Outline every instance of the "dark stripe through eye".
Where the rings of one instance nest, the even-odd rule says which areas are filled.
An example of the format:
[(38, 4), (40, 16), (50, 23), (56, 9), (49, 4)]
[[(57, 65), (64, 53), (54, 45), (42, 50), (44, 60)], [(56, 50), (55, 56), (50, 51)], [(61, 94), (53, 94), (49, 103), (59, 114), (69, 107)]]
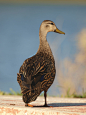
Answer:
[(54, 23), (46, 23), (49, 24), (54, 25)]
[(49, 25), (46, 25), (46, 27), (49, 27)]

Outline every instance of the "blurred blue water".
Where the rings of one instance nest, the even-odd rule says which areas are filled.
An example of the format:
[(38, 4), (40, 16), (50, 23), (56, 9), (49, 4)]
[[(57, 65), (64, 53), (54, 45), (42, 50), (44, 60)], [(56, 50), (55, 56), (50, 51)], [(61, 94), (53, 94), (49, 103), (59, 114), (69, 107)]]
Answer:
[[(25, 59), (30, 57), (35, 54), (39, 46), (39, 29), (40, 25), (43, 20), (50, 20), (54, 21), (58, 28), (65, 32), (66, 33), (65, 36), (61, 35), (57, 35), (56, 33), (48, 33), (47, 37), (51, 47), (56, 57), (54, 58), (58, 58), (60, 60), (66, 57), (70, 57), (73, 58), (73, 56), (76, 52), (77, 51), (76, 46), (75, 36), (84, 28), (86, 28), (86, 6), (73, 6), (45, 5), (0, 5), (0, 90), (6, 91), (9, 92), (9, 88), (11, 88), (16, 91), (19, 91), (20, 88), (17, 82), (17, 74), (19, 70), (20, 67)], [(55, 82), (49, 90), (49, 94), (57, 95), (59, 92), (58, 88), (57, 87), (58, 83), (56, 78)], [(56, 40), (57, 36), (59, 40), (55, 41), (59, 43), (60, 40), (63, 40), (61, 44), (57, 50), (53, 49), (52, 42)]]

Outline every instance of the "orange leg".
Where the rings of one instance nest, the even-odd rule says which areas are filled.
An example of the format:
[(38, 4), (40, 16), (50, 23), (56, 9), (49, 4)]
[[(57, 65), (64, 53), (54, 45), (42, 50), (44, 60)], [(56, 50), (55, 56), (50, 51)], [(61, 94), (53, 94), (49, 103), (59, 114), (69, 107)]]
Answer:
[(27, 106), (32, 107), (34, 106), (27, 103), (25, 103), (25, 106), (29, 107)]

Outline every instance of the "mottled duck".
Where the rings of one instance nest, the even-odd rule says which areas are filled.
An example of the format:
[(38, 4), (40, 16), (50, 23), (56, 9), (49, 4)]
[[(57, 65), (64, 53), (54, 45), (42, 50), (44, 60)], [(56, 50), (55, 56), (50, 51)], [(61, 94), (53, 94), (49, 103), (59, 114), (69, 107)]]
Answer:
[(23, 95), (23, 101), (25, 102), (25, 106), (29, 106), (34, 107), (31, 105), (27, 103), (29, 103), (33, 101), (35, 101), (42, 91), (44, 91), (45, 102), (44, 107), (48, 107), (46, 100), (47, 95), (47, 91), (52, 84), (54, 80), (56, 71), (55, 68), (55, 61), (51, 50), (46, 38), (47, 34), (47, 33), (52, 31), (60, 34), (65, 34), (65, 33), (59, 30), (54, 23), (55, 22), (53, 22), (49, 20), (44, 20), (41, 24), (39, 31), (39, 36), (40, 42), (38, 50), (36, 54), (30, 58), (29, 58), (25, 60), (20, 68), (19, 73), (17, 73), (17, 80), (21, 88), (21, 91)]

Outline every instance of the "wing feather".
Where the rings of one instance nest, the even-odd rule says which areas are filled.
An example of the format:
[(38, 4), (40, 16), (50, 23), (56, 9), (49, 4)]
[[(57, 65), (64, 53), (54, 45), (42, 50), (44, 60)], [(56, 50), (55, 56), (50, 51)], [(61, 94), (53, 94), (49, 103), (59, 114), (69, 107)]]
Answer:
[(33, 88), (39, 86), (36, 84), (42, 84), (40, 83), (44, 80), (43, 79), (47, 72), (46, 71), (47, 66), (48, 64), (47, 60), (46, 60), (42, 57), (38, 58), (40, 57), (36, 55), (32, 57), (27, 59), (28, 60), (25, 60), (19, 71), (19, 72), (21, 75), (21, 81), (20, 79), (21, 83), (21, 86), (20, 84), (22, 92), (26, 92), (27, 90), (30, 91), (28, 90), (33, 90)]

